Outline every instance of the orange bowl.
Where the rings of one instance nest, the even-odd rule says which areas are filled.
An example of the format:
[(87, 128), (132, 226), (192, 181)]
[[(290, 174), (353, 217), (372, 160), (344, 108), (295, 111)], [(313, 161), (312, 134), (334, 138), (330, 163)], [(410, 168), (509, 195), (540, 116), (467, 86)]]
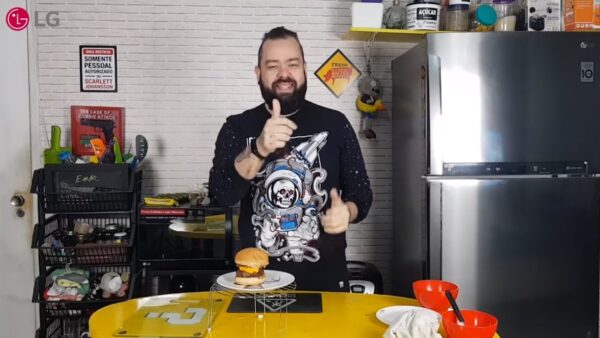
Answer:
[(473, 310), (460, 310), (465, 320), (464, 326), (459, 325), (457, 317), (453, 311), (444, 312), (442, 315), (443, 326), (448, 338), (492, 338), (497, 330), (498, 320), (493, 316), (484, 312)]
[(441, 313), (447, 311), (451, 306), (445, 294), (446, 289), (450, 292), (455, 299), (457, 298), (459, 289), (457, 285), (446, 281), (438, 280), (418, 280), (413, 283), (413, 292), (420, 305), (424, 307)]

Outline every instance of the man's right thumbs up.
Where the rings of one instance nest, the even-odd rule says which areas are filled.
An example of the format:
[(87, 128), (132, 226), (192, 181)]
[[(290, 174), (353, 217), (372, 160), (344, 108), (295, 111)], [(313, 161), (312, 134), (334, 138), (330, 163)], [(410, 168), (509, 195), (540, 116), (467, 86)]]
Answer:
[(281, 107), (279, 102), (277, 99), (273, 99), (272, 104), (273, 109), (272, 110), (271, 115), (271, 119), (276, 119), (280, 117), (280, 115)]
[(293, 133), (297, 128), (297, 125), (289, 119), (284, 116), (281, 116), (281, 107), (279, 101), (273, 98), (271, 116), (266, 122), (260, 135), (257, 140), (257, 150), (265, 157), (272, 153), (277, 149), (285, 147), (285, 145), (290, 139)]

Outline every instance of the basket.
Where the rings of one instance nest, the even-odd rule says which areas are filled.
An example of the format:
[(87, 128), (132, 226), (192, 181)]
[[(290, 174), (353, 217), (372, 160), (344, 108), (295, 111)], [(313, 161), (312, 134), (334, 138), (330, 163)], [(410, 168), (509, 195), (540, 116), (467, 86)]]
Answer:
[[(81, 301), (48, 301), (43, 298), (44, 291), (52, 284), (52, 280), (45, 280), (39, 277), (36, 279), (34, 287), (33, 302), (38, 303), (45, 313), (47, 317), (52, 317), (65, 318), (70, 317), (75, 318), (91, 316), (97, 310), (108, 305), (133, 298), (135, 294), (139, 277), (130, 275), (129, 288), (125, 297), (115, 297), (107, 299), (93, 300), (89, 299), (89, 294), (85, 296)], [(89, 268), (90, 272), (90, 281), (97, 277), (101, 276), (107, 272), (113, 271), (118, 273), (129, 272), (131, 271), (129, 266), (104, 266), (102, 267), (93, 267)], [(46, 275), (50, 275), (50, 269)]]
[(98, 212), (131, 210), (134, 194), (134, 189), (137, 178), (134, 172), (128, 164), (104, 164), (100, 165), (84, 164), (56, 164), (52, 165), (47, 165), (43, 168), (35, 171), (33, 185), (44, 211), (48, 213), (65, 212)]
[[(44, 265), (63, 265), (68, 263), (84, 265), (104, 265), (128, 263), (132, 261), (133, 247), (135, 232), (135, 225), (130, 220), (130, 214), (102, 214), (97, 216), (69, 214), (67, 215), (56, 215), (48, 218), (43, 226), (36, 225), (33, 236), (33, 243), (38, 243), (39, 236), (38, 231), (44, 231), (41, 245), (33, 246), (40, 250), (40, 255)], [(75, 236), (63, 236), (73, 232), (74, 226), (79, 223), (86, 223), (95, 227), (92, 235), (79, 239)], [(117, 229), (113, 232), (123, 232), (127, 235), (123, 237), (120, 244), (104, 237), (111, 232), (112, 228)]]

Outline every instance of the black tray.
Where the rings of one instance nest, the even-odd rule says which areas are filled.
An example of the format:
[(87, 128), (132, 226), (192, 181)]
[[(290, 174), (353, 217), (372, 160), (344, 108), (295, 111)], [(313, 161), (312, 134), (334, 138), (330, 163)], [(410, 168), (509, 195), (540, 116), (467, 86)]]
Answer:
[(322, 313), (322, 298), (320, 293), (283, 293), (280, 295), (270, 294), (263, 297), (259, 292), (255, 297), (244, 297), (234, 296), (227, 311), (230, 313), (237, 313), (272, 312), (305, 313)]

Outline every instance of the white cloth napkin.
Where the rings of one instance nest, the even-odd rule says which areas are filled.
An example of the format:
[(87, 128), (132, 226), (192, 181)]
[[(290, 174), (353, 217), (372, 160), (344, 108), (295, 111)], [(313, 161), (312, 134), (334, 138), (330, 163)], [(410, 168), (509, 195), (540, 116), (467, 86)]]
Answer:
[(387, 338), (441, 338), (441, 336), (438, 332), (440, 324), (439, 317), (431, 313), (417, 310), (410, 310), (402, 313), (395, 322), (390, 325), (382, 337)]

